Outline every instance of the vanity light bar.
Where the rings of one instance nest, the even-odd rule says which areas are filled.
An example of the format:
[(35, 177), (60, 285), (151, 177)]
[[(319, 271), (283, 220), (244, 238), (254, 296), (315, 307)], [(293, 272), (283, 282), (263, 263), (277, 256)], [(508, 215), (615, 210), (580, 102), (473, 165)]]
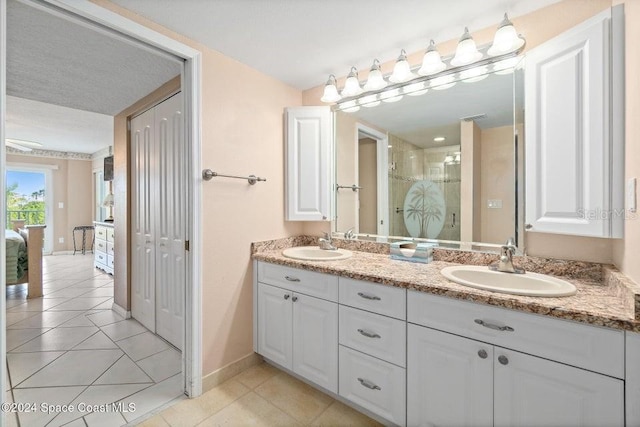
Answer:
[[(408, 62), (406, 52), (402, 50), (397, 60), (392, 73), (386, 77), (381, 74), (379, 61), (375, 59), (371, 68), (368, 81), (363, 87), (358, 79), (358, 70), (352, 67), (341, 92), (338, 91), (336, 78), (333, 74), (328, 78), (321, 101), (329, 103), (339, 103), (343, 101), (358, 100), (355, 104), (349, 102), (343, 110), (357, 111), (358, 105), (369, 106), (378, 105), (380, 101), (392, 102), (400, 99), (404, 95), (419, 95), (425, 93), (429, 87), (439, 90), (453, 86), (455, 79), (444, 83), (444, 76), (467, 70), (468, 76), (458, 76), (464, 82), (480, 81), (488, 72), (476, 71), (474, 65), (487, 65), (499, 63), (498, 61), (517, 54), (523, 47), (526, 41), (517, 32), (505, 12), (494, 38), (492, 45), (479, 50), (467, 28), (460, 39), (454, 57), (448, 58), (449, 70), (436, 49), (435, 42), (431, 40), (423, 59), (421, 66), (412, 68)], [(394, 95), (382, 96), (382, 93), (401, 89)], [(508, 70), (509, 66), (497, 70), (494, 65), (493, 71)], [(363, 92), (364, 102), (358, 99)], [(440, 81), (435, 79), (443, 77)], [(421, 88), (419, 83), (424, 83)]]

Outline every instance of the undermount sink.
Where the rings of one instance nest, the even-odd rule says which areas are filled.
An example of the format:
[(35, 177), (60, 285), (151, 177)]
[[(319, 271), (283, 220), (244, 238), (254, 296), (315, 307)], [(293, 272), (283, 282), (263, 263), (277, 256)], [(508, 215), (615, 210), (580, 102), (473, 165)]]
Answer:
[(348, 259), (353, 255), (352, 252), (344, 249), (328, 250), (321, 249), (317, 246), (303, 246), (301, 247), (294, 247), (286, 249), (282, 252), (283, 256), (294, 259), (313, 261), (328, 261)]
[(486, 290), (496, 292), (525, 296), (548, 297), (558, 297), (574, 295), (577, 291), (573, 284), (557, 278), (541, 274), (527, 272), (523, 274), (506, 273), (494, 271), (485, 266), (452, 266), (441, 269), (441, 274), (448, 279), (462, 285)]

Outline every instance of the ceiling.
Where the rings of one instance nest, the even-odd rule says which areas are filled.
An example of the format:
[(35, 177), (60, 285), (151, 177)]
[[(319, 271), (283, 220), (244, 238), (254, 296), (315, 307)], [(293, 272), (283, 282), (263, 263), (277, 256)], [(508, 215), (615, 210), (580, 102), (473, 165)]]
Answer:
[(300, 0), (112, 0), (116, 3), (172, 30), (184, 35), (294, 87), (304, 90), (324, 83), (330, 73), (346, 75), (351, 66), (368, 70), (374, 57), (384, 61), (395, 59), (402, 48), (412, 52), (425, 48), (429, 39), (444, 41), (459, 37), (466, 25), (472, 31), (499, 24), (505, 11), (513, 18), (559, 1), (552, 0)]

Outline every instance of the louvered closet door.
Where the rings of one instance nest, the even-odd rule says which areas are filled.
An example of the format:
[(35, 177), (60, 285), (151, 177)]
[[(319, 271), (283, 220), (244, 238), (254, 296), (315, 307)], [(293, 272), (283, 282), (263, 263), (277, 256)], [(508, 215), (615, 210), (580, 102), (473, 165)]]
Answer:
[(156, 255), (154, 210), (157, 184), (154, 178), (157, 174), (154, 114), (153, 108), (131, 120), (131, 132), (132, 184), (131, 188), (133, 241), (131, 270), (132, 274), (131, 283), (132, 316), (150, 330), (155, 333), (155, 298), (155, 263)]
[(158, 176), (159, 189), (157, 193), (156, 222), (157, 247), (156, 264), (156, 333), (181, 350), (184, 326), (185, 276), (186, 196), (187, 192), (185, 175), (187, 155), (185, 144), (183, 121), (182, 94), (177, 94), (155, 107), (155, 127), (159, 161)]

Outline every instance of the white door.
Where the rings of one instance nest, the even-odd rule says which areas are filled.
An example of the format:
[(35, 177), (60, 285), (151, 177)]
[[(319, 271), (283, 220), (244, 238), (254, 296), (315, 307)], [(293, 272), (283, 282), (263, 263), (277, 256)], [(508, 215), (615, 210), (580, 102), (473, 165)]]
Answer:
[(155, 333), (155, 261), (156, 257), (154, 201), (157, 193), (155, 180), (156, 170), (156, 152), (154, 118), (153, 108), (131, 120), (131, 161), (133, 178), (131, 188), (131, 203), (133, 239), (132, 243), (131, 282), (131, 298), (132, 316), (151, 331)]
[(258, 283), (258, 352), (265, 357), (282, 366), (288, 369), (292, 369), (292, 313), (293, 307), (291, 302), (292, 292), (265, 284)]
[(407, 382), (407, 426), (493, 426), (493, 346), (483, 343), (427, 328), (409, 324), (408, 329)]
[(184, 118), (181, 94), (177, 94), (155, 107), (155, 135), (157, 143), (158, 170), (157, 174), (158, 190), (156, 194), (156, 266), (156, 333), (181, 350), (183, 345), (186, 268), (185, 261), (186, 211), (186, 165), (184, 129), (183, 122)]
[(338, 304), (298, 293), (292, 295), (293, 307), (293, 371), (307, 379), (334, 393), (338, 393)]
[(610, 10), (609, 10), (535, 48), (526, 55), (525, 101), (526, 129), (525, 141), (526, 153), (526, 227), (532, 231), (602, 237), (609, 237), (609, 188), (608, 165), (610, 152), (609, 117), (609, 42)]
[(551, 361), (496, 347), (494, 354), (495, 359), (494, 364), (495, 375), (494, 380), (494, 412), (495, 426), (624, 426), (624, 381)]

